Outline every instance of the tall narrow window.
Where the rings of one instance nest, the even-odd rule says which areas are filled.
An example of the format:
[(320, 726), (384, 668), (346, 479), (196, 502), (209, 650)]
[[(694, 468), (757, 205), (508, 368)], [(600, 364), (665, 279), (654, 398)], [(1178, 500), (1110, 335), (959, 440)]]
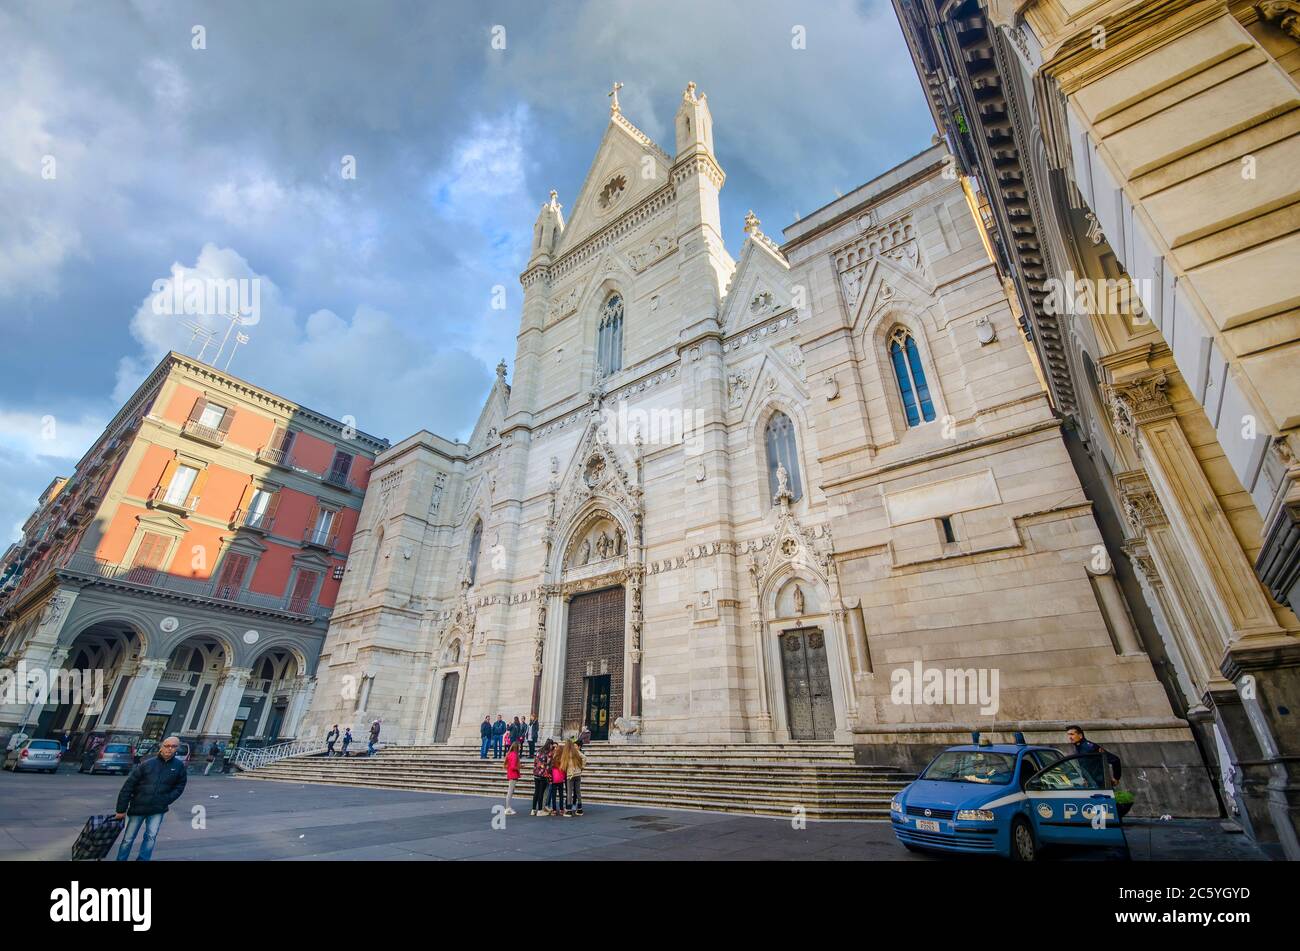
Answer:
[(894, 330), (890, 338), (889, 352), (903, 404), (908, 426), (912, 427), (935, 420), (935, 413), (918, 347), (910, 332), (901, 327)]
[(781, 487), (780, 469), (784, 467), (786, 487), (793, 501), (798, 501), (802, 496), (800, 469), (798, 464), (796, 435), (793, 423), (784, 413), (776, 412), (768, 421), (765, 432), (766, 457), (769, 482), (770, 498), (775, 506)]
[(288, 609), (295, 613), (304, 614), (308, 612), (317, 582), (320, 576), (317, 572), (300, 570), (296, 578)]
[(216, 595), (218, 599), (230, 601), (237, 598), (250, 562), (248, 555), (231, 552), (226, 555), (216, 588)]
[(145, 532), (142, 536), (133, 560), (131, 568), (127, 575), (127, 580), (134, 583), (147, 585), (152, 584), (158, 571), (163, 569), (166, 556), (170, 546), (167, 537), (157, 533)]
[(607, 376), (622, 369), (622, 334), (624, 311), (623, 301), (619, 295), (615, 294), (608, 298), (601, 310), (597, 342), (598, 370), (599, 376)]
[(179, 506), (186, 506), (190, 491), (196, 480), (198, 469), (182, 465), (177, 467), (167, 488), (164, 499), (168, 504)]
[(481, 546), (482, 522), (480, 521), (475, 524), (470, 543), (466, 573), (466, 578), (471, 586), (475, 583), (478, 558)]

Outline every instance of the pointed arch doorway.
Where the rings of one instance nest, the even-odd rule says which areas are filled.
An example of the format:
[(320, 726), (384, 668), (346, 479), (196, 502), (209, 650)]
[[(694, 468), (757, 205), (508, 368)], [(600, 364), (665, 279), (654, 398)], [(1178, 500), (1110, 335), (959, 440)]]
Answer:
[(607, 740), (613, 720), (623, 714), (625, 603), (625, 588), (621, 585), (571, 596), (568, 610), (561, 726), (566, 735), (589, 726), (593, 740)]

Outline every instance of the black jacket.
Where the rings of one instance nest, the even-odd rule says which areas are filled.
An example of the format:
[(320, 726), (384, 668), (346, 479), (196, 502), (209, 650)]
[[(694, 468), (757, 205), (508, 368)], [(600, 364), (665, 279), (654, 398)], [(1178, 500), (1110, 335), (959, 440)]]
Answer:
[(490, 738), (493, 734), (493, 727), (491, 723), (485, 720), (481, 725), (480, 732), (482, 738)]
[(119, 792), (115, 811), (133, 816), (145, 816), (166, 813), (170, 805), (182, 795), (187, 783), (187, 769), (184, 761), (174, 755), (169, 762), (155, 756), (143, 761), (132, 770)]
[(507, 730), (507, 726), (504, 720), (498, 719), (493, 725), (493, 736), (503, 736)]
[(529, 722), (528, 734), (530, 741), (535, 742), (537, 741), (539, 734), (539, 724), (535, 719)]

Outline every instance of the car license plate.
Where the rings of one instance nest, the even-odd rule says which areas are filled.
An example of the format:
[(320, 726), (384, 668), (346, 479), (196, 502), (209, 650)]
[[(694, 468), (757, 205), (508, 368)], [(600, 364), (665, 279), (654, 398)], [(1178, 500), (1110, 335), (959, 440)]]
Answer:
[(940, 832), (939, 822), (930, 820), (917, 819), (916, 824), (918, 830), (932, 832)]

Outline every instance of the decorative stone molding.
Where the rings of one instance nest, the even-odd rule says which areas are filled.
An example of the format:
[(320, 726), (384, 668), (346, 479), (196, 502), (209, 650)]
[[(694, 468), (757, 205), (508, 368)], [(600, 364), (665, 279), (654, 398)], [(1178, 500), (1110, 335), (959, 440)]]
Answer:
[(676, 239), (666, 233), (654, 238), (637, 249), (628, 253), (627, 258), (634, 271), (639, 273), (666, 257), (678, 248)]
[(1145, 472), (1139, 470), (1116, 474), (1116, 481), (1121, 494), (1121, 505), (1133, 536), (1140, 538), (1144, 537), (1148, 528), (1169, 524), (1168, 519)]
[(1261, 20), (1271, 24), (1296, 41), (1300, 41), (1300, 3), (1295, 0), (1266, 0), (1254, 4), (1254, 8)]
[(1104, 392), (1110, 408), (1116, 431), (1136, 441), (1140, 427), (1175, 415), (1174, 409), (1167, 392), (1168, 380), (1164, 371), (1157, 370), (1118, 382), (1104, 385)]

